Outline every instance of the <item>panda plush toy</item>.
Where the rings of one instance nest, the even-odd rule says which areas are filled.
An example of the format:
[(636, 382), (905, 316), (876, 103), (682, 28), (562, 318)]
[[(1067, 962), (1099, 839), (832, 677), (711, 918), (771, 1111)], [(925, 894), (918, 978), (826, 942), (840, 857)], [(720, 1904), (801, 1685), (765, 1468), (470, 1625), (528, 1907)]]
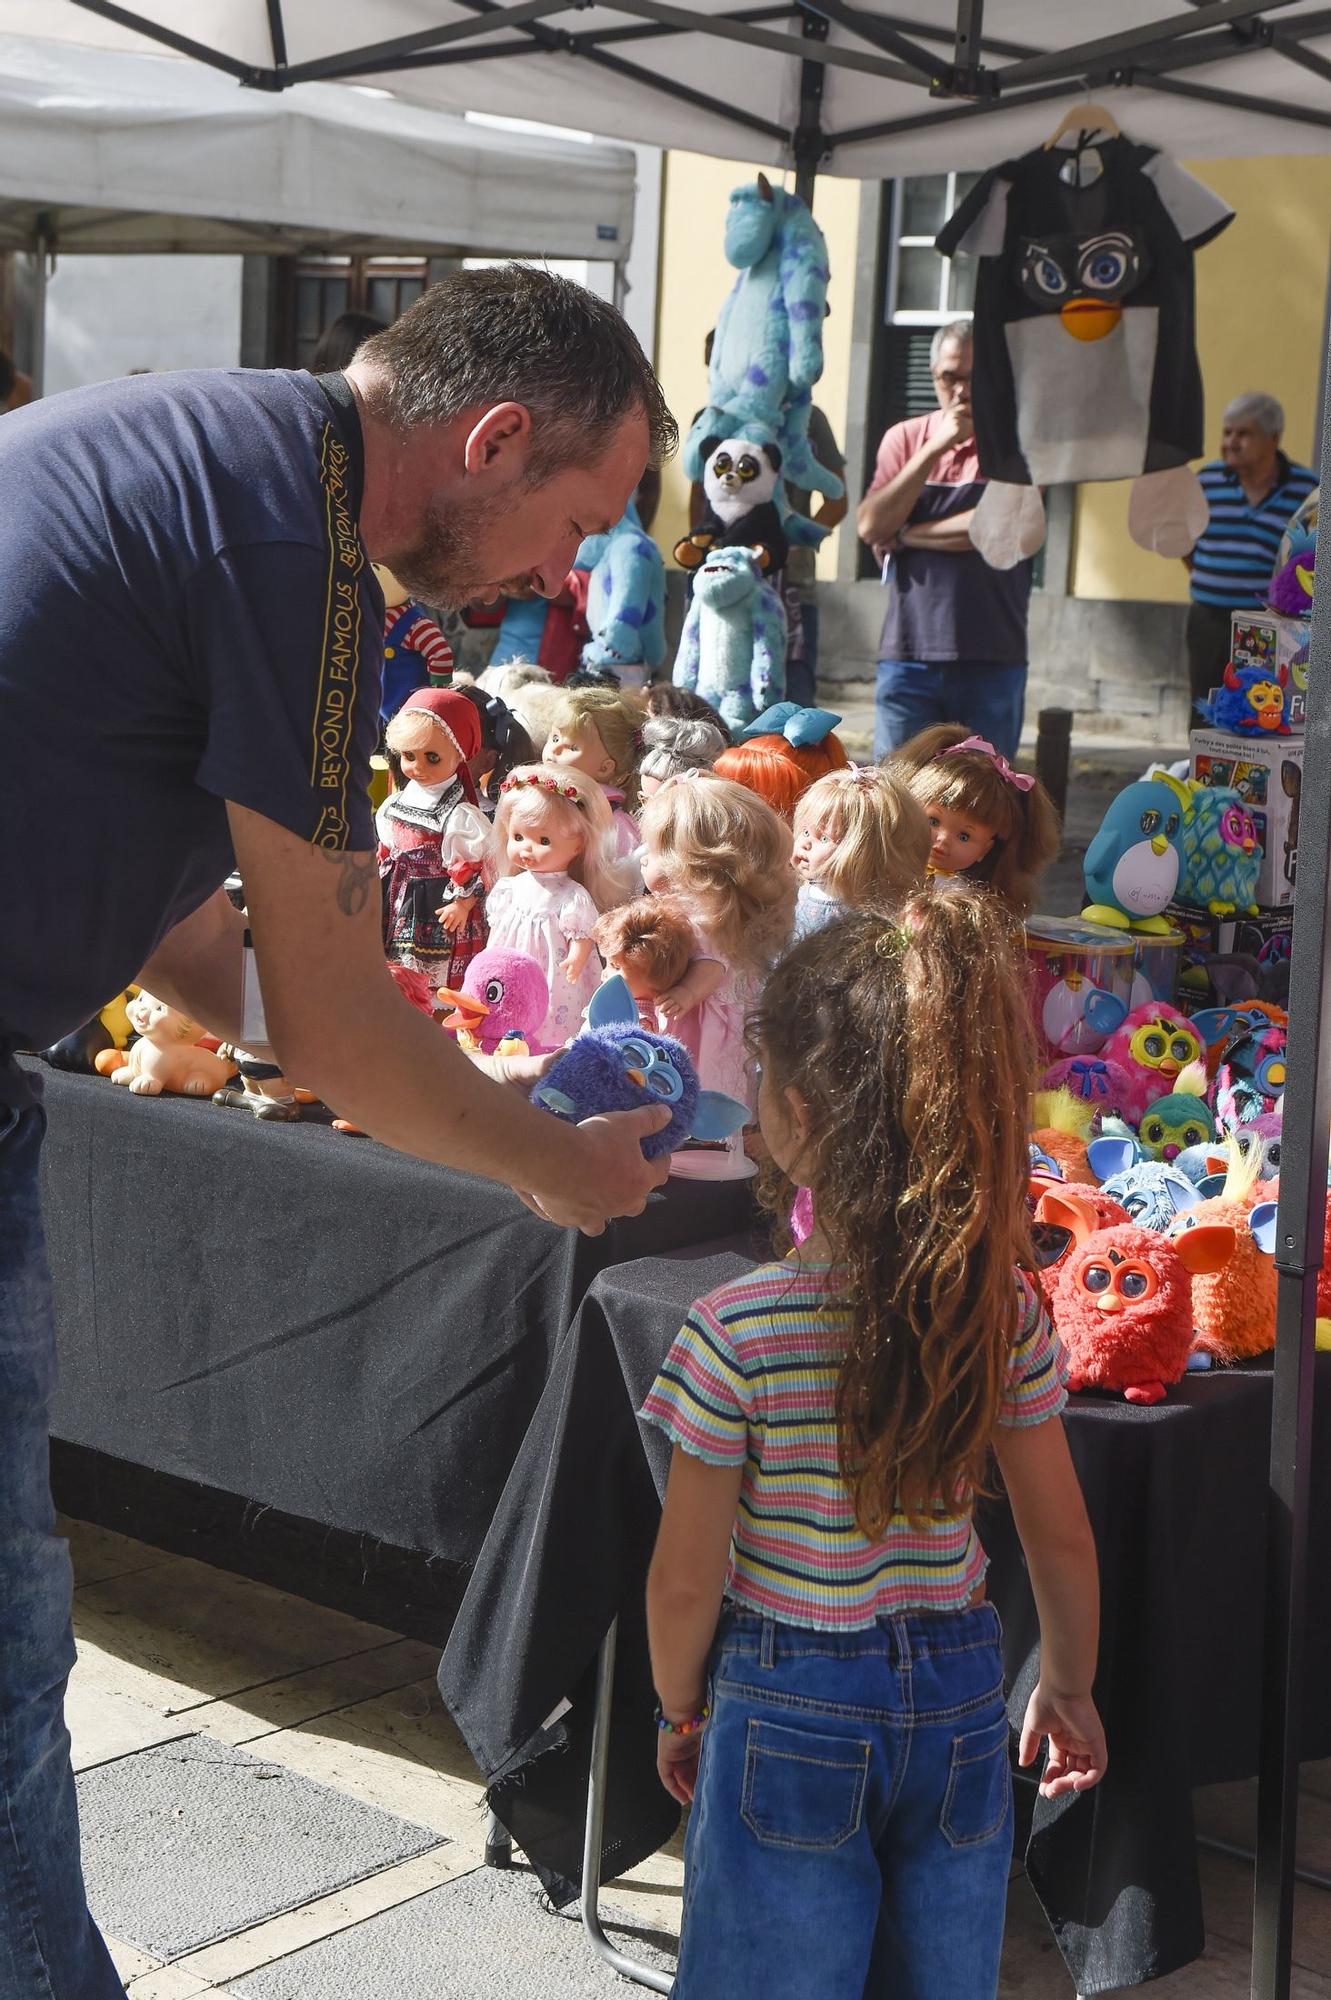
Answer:
[(708, 437), (702, 445), (705, 508), (696, 530), (677, 544), (674, 556), (683, 569), (697, 569), (712, 549), (734, 545), (760, 548), (764, 575), (770, 578), (786, 567), (788, 541), (778, 504), (782, 456), (777, 445), (745, 439)]

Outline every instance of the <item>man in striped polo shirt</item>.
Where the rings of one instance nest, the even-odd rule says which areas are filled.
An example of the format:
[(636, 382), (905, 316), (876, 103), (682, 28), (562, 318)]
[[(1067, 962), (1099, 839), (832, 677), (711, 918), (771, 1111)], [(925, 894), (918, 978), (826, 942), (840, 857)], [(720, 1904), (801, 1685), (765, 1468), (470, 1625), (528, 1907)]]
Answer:
[(1191, 575), (1191, 598), (1186, 635), (1192, 701), (1205, 700), (1219, 681), (1229, 657), (1231, 611), (1256, 610), (1264, 606), (1282, 535), (1297, 507), (1317, 485), (1317, 474), (1291, 461), (1279, 447), (1285, 420), (1281, 404), (1270, 395), (1253, 391), (1236, 398), (1224, 412), (1220, 458), (1201, 467), (1199, 478), (1209, 504), (1210, 522), (1187, 559)]

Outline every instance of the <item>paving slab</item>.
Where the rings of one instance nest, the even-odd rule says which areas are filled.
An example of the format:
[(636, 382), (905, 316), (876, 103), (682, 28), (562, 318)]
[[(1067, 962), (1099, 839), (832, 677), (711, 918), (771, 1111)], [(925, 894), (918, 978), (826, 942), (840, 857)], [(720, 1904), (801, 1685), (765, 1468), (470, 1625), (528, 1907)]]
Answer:
[(242, 1751), (198, 1737), (140, 1752), (87, 1772), (78, 1781), (84, 1871), (92, 1910), (107, 1933), (167, 1961), (446, 1843), (435, 1833)]

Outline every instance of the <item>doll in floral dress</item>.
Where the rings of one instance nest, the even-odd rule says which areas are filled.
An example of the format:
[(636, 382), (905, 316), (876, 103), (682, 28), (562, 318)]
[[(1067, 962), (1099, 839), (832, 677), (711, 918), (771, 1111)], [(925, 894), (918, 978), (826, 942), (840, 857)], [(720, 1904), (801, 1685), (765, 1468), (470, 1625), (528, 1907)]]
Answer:
[(479, 808), (466, 760), (480, 751), (480, 727), (476, 707), (453, 689), (423, 688), (410, 695), (387, 726), (385, 740), (398, 785), (377, 812), (378, 855), (383, 894), (385, 955), (397, 984), (419, 1009), (433, 1015), (437, 987), (459, 988), (468, 963), (487, 943), (486, 892), (492, 869), (493, 838), (488, 820)]
[(498, 875), (487, 900), (492, 944), (527, 954), (541, 965), (550, 986), (550, 1008), (543, 1025), (528, 1041), (533, 1054), (562, 1047), (580, 1028), (583, 1012), (602, 975), (592, 935), (600, 913), (627, 899), (630, 884), (624, 865), (617, 859), (610, 808), (600, 787), (575, 770), (559, 771), (531, 764), (511, 772), (502, 782), (494, 829), (499, 846)]

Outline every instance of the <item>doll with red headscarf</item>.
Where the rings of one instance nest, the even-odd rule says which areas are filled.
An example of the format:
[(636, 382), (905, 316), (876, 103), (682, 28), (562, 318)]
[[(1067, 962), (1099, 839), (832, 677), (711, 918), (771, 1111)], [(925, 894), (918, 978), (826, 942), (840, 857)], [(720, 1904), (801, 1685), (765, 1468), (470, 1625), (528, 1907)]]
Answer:
[(429, 687), (410, 694), (389, 723), (384, 737), (396, 785), (376, 815), (379, 867), (383, 891), (385, 954), (401, 990), (424, 1012), (433, 1014), (437, 987), (460, 988), (468, 963), (488, 942), (484, 895), (493, 872), (491, 825), (478, 806), (467, 762), (481, 751), (481, 730), (476, 706), (456, 690)]

